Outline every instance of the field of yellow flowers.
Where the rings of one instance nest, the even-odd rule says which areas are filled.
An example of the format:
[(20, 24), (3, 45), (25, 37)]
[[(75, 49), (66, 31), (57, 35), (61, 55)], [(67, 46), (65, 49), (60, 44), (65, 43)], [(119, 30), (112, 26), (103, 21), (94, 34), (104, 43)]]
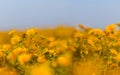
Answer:
[(12, 30), (8, 32), (0, 32), (0, 75), (119, 75), (120, 73), (120, 30), (119, 28), (120, 24), (111, 24), (107, 26), (106, 25), (105, 29), (93, 28), (86, 27), (82, 25), (79, 25), (79, 28), (69, 27), (65, 27), (63, 26), (51, 29), (42, 29), (32, 28), (25, 31), (22, 31)]

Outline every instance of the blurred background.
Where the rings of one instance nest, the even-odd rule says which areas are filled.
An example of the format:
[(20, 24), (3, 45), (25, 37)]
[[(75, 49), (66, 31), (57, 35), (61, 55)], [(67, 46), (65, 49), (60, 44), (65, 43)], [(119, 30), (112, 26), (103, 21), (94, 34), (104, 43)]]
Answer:
[(0, 30), (18, 29), (24, 29), (34, 27), (44, 28), (45, 27), (55, 27), (58, 25), (68, 25), (72, 26), (77, 27), (77, 24), (82, 23), (80, 24), (85, 24), (86, 26), (103, 28), (107, 25), (111, 23), (118, 23), (120, 20), (120, 0), (0, 0)]

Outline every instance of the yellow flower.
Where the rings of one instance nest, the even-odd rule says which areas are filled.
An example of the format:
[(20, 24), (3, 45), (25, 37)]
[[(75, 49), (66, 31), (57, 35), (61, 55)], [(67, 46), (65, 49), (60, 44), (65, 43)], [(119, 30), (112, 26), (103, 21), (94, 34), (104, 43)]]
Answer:
[(90, 44), (92, 47), (94, 44), (94, 42), (90, 39), (87, 40), (88, 44)]
[(54, 71), (53, 70), (50, 66), (48, 62), (46, 63), (44, 63), (39, 65), (35, 65), (30, 68), (27, 72), (31, 73), (27, 75), (54, 75)]
[(100, 29), (97, 28), (93, 30), (98, 34), (102, 33), (104, 32)]
[(22, 54), (18, 56), (18, 61), (20, 65), (24, 65), (26, 63), (30, 61), (31, 57), (31, 55), (29, 54)]
[(20, 37), (17, 35), (15, 35), (15, 36), (11, 38), (11, 44), (15, 44), (19, 42), (20, 42)]
[(120, 46), (120, 39), (118, 40), (117, 41), (116, 45), (119, 46)]
[(81, 32), (76, 32), (74, 35), (74, 37), (78, 38), (83, 36), (85, 34), (79, 33)]
[(72, 46), (68, 46), (68, 50), (75, 52), (77, 50)]
[(71, 59), (71, 54), (69, 53), (67, 53), (59, 57), (58, 57), (57, 61), (59, 65), (60, 64), (62, 66), (66, 66), (70, 65), (72, 58)]
[(3, 57), (4, 53), (0, 51), (0, 57)]
[(104, 34), (104, 33), (101, 29), (97, 28), (96, 29), (92, 29), (87, 33), (89, 34), (93, 34), (91, 33), (98, 34)]
[(106, 27), (106, 32), (108, 32), (108, 33), (114, 30), (115, 30), (116, 26), (116, 24), (111, 24), (107, 26)]
[(114, 33), (115, 36), (119, 35), (120, 33), (119, 29), (118, 31), (117, 29)]
[(55, 53), (54, 49), (53, 49), (49, 50), (50, 55), (51, 54), (54, 54)]
[(8, 60), (12, 63), (14, 63), (16, 57), (15, 56), (13, 53), (9, 53), (7, 57)]
[(3, 47), (3, 48), (6, 52), (10, 47), (10, 44), (4, 44)]
[(35, 34), (37, 31), (37, 29), (35, 28), (33, 28), (28, 30), (27, 29), (26, 34), (30, 36), (31, 35)]
[(13, 30), (7, 33), (10, 35), (14, 35), (12, 34), (16, 33), (16, 30)]
[(48, 45), (50, 48), (55, 46), (55, 42), (50, 42)]
[(50, 42), (55, 41), (55, 38), (53, 37), (49, 37), (47, 38)]
[(11, 69), (8, 67), (1, 67), (0, 70), (0, 75), (18, 75), (17, 71), (15, 69)]
[(17, 49), (16, 47), (13, 51), (14, 54), (17, 55), (20, 53), (26, 53), (27, 51), (27, 49), (23, 47), (24, 48), (19, 47)]
[(85, 51), (86, 56), (89, 52), (88, 50), (85, 50)]
[(118, 53), (117, 56), (114, 57), (114, 59), (118, 62), (120, 62), (120, 53)]
[(110, 52), (113, 54), (117, 55), (119, 53), (114, 49), (110, 49)]
[(57, 66), (57, 62), (53, 61), (51, 64), (52, 67), (56, 67)]
[(43, 56), (39, 56), (37, 59), (38, 64), (39, 63), (42, 63), (46, 61), (46, 60)]

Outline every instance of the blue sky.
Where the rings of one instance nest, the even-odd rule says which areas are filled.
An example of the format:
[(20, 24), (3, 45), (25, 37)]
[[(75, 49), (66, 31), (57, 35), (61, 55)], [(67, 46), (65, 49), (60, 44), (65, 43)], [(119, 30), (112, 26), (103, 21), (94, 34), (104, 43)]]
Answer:
[(58, 25), (59, 24), (64, 24), (71, 25), (76, 27), (77, 25), (77, 24), (81, 23), (91, 27), (94, 27), (105, 28), (103, 27), (111, 23), (116, 23), (120, 22), (120, 0), (0, 0), (0, 30), (9, 29), (19, 28), (17, 29), (23, 28), (40, 27), (53, 27)]

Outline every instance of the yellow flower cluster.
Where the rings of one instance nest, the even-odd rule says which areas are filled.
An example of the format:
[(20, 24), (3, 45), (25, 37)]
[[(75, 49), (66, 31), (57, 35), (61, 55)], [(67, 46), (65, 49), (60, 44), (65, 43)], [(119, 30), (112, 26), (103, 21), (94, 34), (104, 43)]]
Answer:
[[(104, 30), (97, 28), (89, 28), (85, 26), (80, 25), (78, 29), (77, 29), (73, 27), (58, 27), (54, 29), (40, 29), (32, 28), (25, 31), (17, 32), (19, 31), (13, 30), (11, 31), (6, 34), (6, 40), (0, 40), (3, 43), (0, 43), (0, 69), (6, 67), (12, 69), (14, 69), (15, 73), (15, 74), (22, 75), (70, 75), (96, 75), (101, 75), (104, 70), (106, 74), (110, 70), (120, 67), (119, 62), (120, 64), (120, 30), (115, 27), (120, 26), (117, 24), (109, 24)], [(100, 62), (99, 67), (97, 67), (97, 69), (100, 68), (99, 71), (97, 70), (90, 72), (90, 70), (89, 70), (89, 74), (86, 72), (88, 71), (85, 67), (82, 67), (86, 70), (85, 72), (87, 73), (79, 72), (79, 65), (81, 66), (86, 66), (81, 64), (84, 63), (85, 65), (87, 61), (88, 61), (94, 63), (93, 61), (98, 62)], [(94, 65), (94, 67), (90, 65), (92, 63), (88, 63), (86, 64), (90, 67), (88, 69), (91, 67), (96, 69), (96, 67)], [(102, 65), (100, 65), (101, 63), (102, 61)], [(78, 69), (75, 71), (73, 70)], [(2, 35), (1, 38), (3, 37)], [(5, 41), (8, 40), (7, 42)], [(78, 65), (77, 67), (75, 66)], [(115, 68), (110, 68), (113, 67)]]

